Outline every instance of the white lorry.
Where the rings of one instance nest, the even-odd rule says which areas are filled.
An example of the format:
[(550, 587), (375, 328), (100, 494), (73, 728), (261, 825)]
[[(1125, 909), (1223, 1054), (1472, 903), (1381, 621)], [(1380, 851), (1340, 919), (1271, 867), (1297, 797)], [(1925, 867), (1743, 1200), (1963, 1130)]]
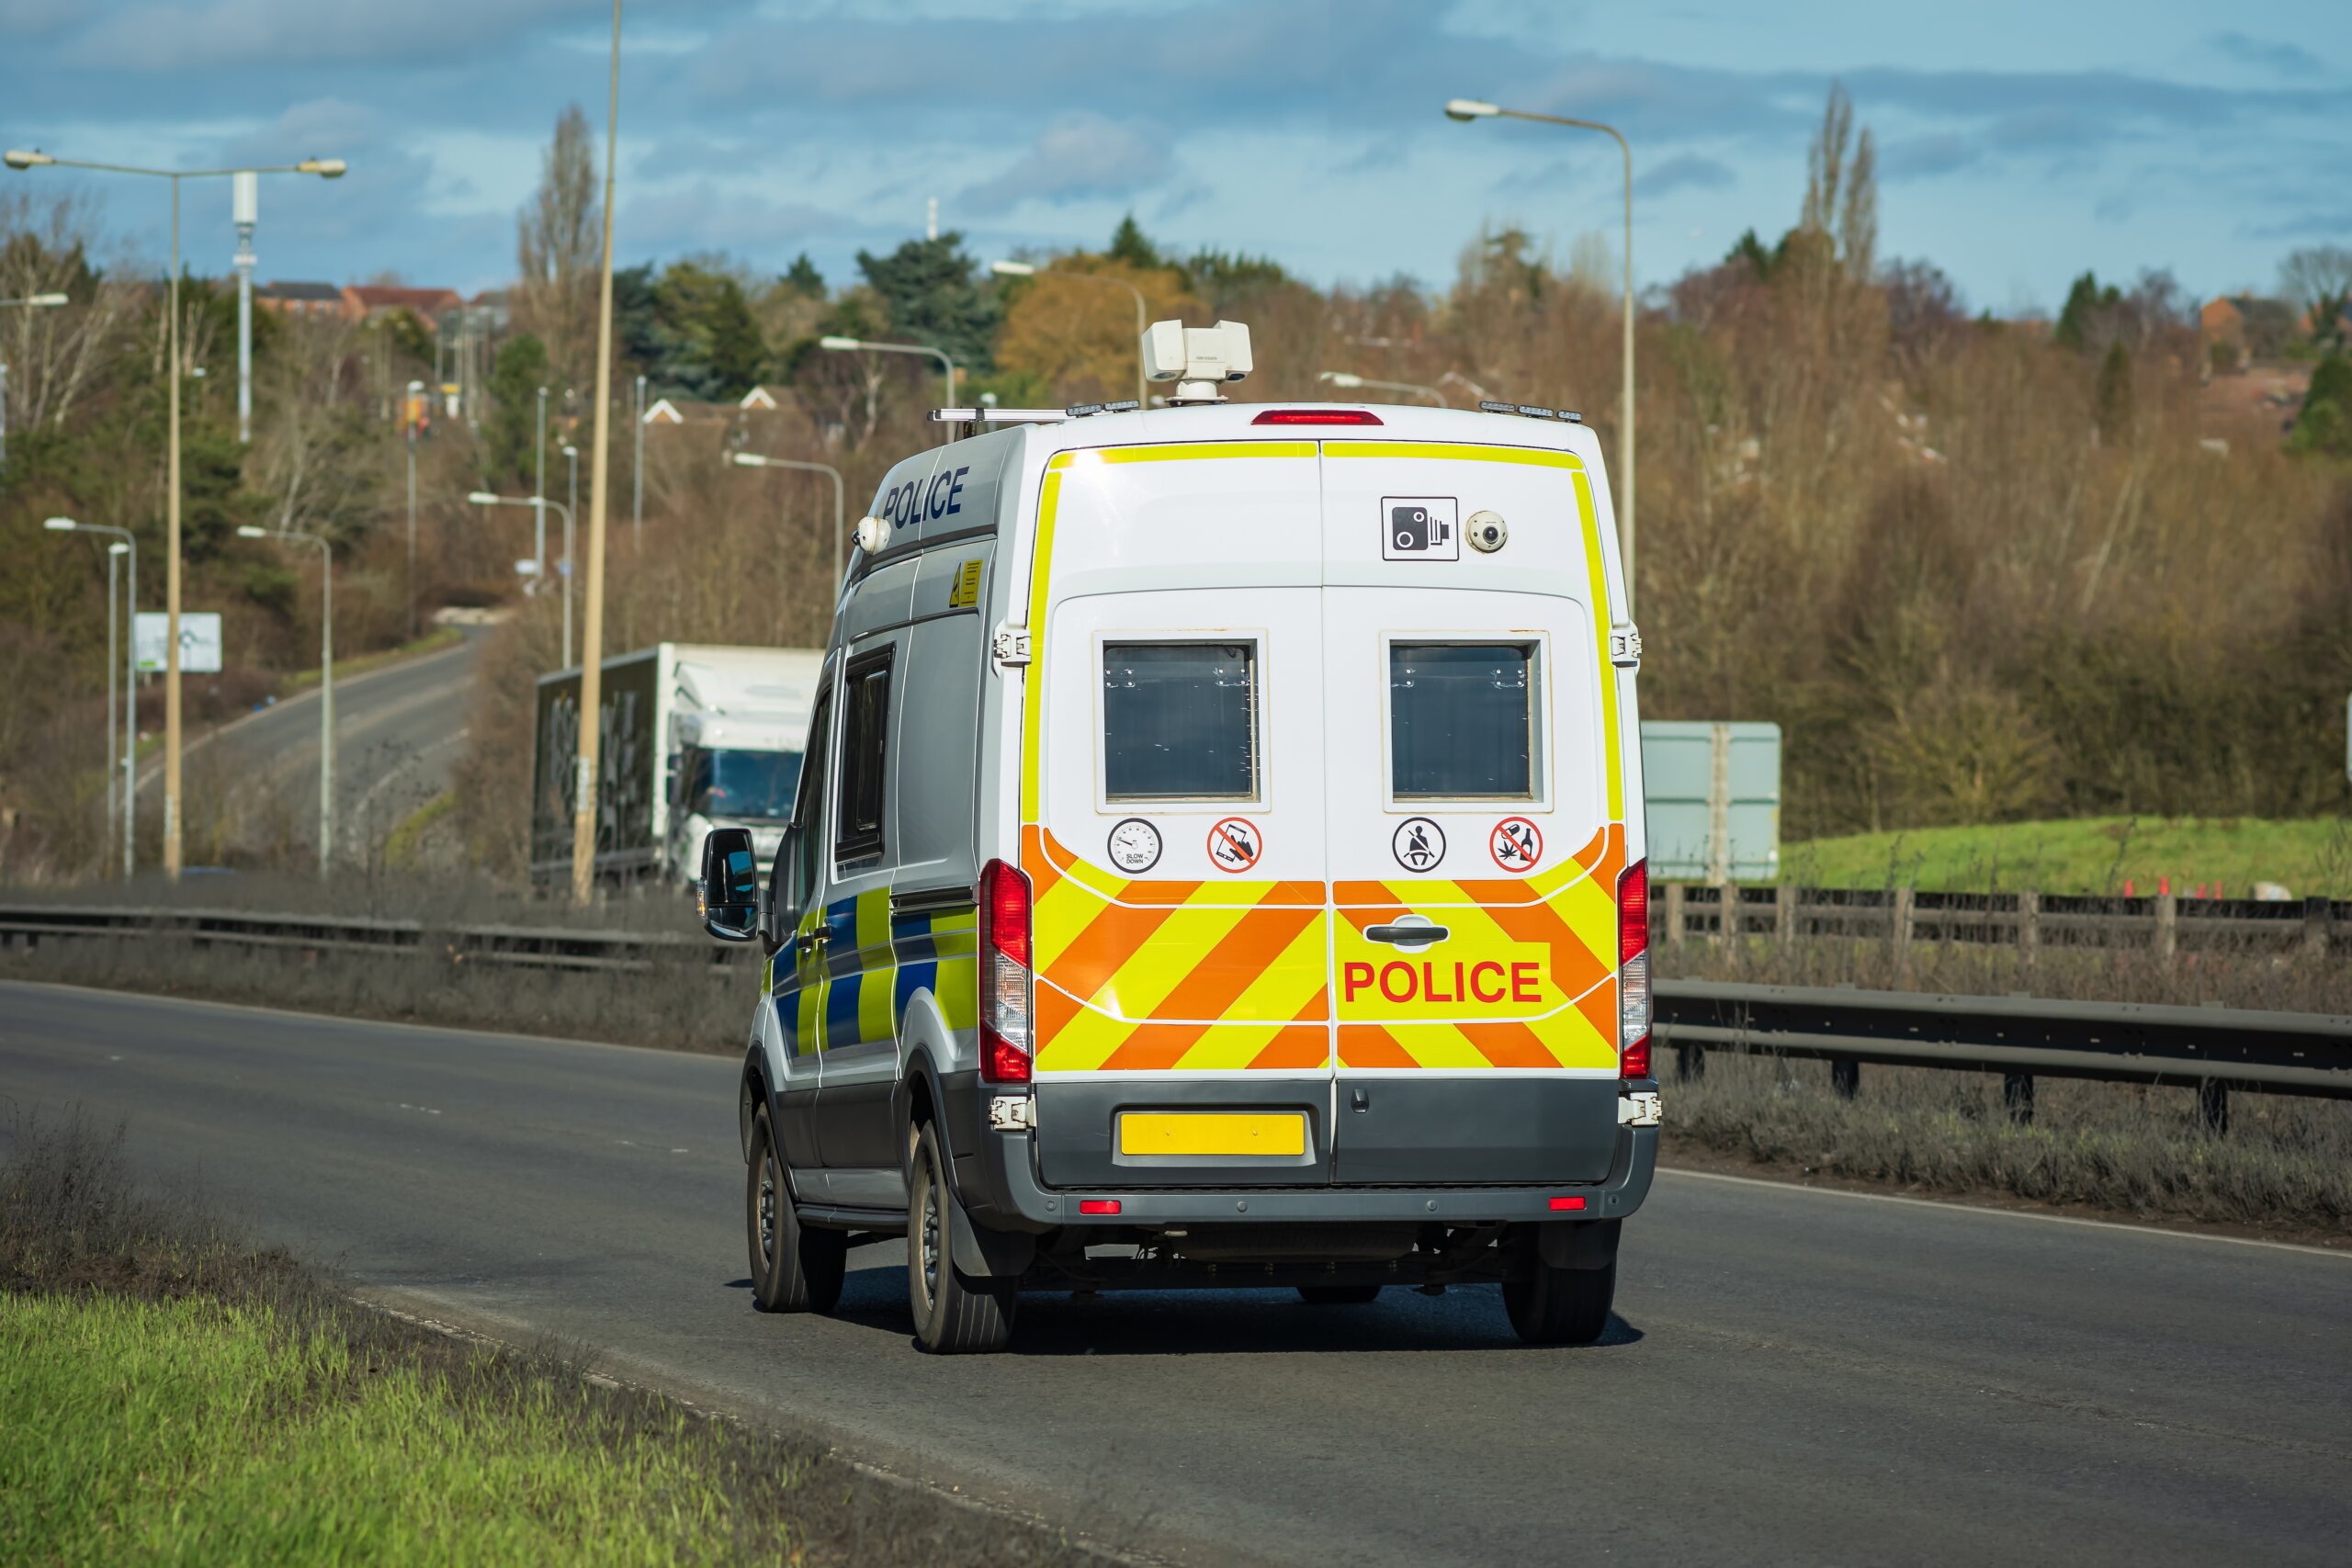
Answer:
[[(812, 700), (824, 657), (822, 651), (667, 642), (604, 661), (596, 876), (605, 882), (656, 878), (690, 884), (697, 874), (702, 840), (715, 827), (749, 829), (763, 855), (772, 853), (792, 807)], [(579, 735), (580, 671), (575, 668), (543, 675), (538, 685), (531, 865), (535, 881), (569, 878), (573, 828), (571, 791)]]

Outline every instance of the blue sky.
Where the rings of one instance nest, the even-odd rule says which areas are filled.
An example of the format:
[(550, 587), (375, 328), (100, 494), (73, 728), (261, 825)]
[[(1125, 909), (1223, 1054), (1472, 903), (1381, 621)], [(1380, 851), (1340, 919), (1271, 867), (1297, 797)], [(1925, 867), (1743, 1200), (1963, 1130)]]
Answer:
[[(1637, 275), (1647, 286), (1720, 255), (1747, 226), (1773, 237), (1795, 217), (1806, 145), (1832, 77), (1843, 79), (1882, 149), (1882, 254), (1936, 261), (1978, 309), (2054, 308), (2074, 274), (2169, 266), (2196, 293), (2272, 283), (2278, 256), (2301, 244), (2352, 242), (2352, 39), (2341, 5), (2278, 3), (2246, 8), (2160, 3), (1641, 5), (1501, 0), (904, 0), (892, 6), (639, 0), (625, 18), (617, 249), (624, 263), (718, 249), (775, 271), (804, 249), (838, 282), (856, 254), (921, 233), (927, 197), (983, 259), (1019, 248), (1097, 244), (1130, 209), (1156, 238), (1268, 254), (1318, 281), (1445, 280), (1482, 221), (1515, 221), (1566, 249), (1581, 232), (1620, 233), (1618, 162), (1605, 138), (1517, 123), (1451, 124), (1438, 107), (1455, 95), (1616, 121), (1635, 147)], [(277, 179), (263, 193), (260, 276), (350, 280), (394, 269), (412, 282), (484, 288), (512, 271), (515, 220), (557, 112), (578, 100), (602, 132), (607, 13), (593, 0), (412, 0), (401, 6), (275, 0), (0, 0), (0, 141), (69, 156), (187, 166), (339, 154), (354, 172), (338, 185)], [(164, 252), (162, 187), (118, 179), (102, 186), (107, 225), (152, 262)], [(223, 270), (233, 245), (226, 184), (191, 186), (184, 245), (198, 270)], [(57, 171), (0, 178), (63, 184)]]

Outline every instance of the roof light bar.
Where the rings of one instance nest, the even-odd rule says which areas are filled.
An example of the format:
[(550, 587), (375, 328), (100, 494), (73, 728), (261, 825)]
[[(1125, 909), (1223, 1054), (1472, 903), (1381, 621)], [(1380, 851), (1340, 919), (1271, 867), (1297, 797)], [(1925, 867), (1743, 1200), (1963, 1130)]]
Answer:
[(1251, 421), (1252, 425), (1321, 425), (1377, 426), (1385, 423), (1380, 417), (1365, 409), (1273, 408), (1259, 412)]
[(1013, 424), (1057, 423), (1069, 417), (1069, 412), (1063, 409), (1013, 409), (988, 407), (933, 408), (928, 416), (930, 423), (949, 423)]
[(1481, 400), (1478, 406), (1481, 411), (1491, 413), (1510, 414), (1523, 417), (1581, 423), (1580, 414), (1577, 411), (1554, 409), (1540, 405), (1527, 405), (1498, 400)]

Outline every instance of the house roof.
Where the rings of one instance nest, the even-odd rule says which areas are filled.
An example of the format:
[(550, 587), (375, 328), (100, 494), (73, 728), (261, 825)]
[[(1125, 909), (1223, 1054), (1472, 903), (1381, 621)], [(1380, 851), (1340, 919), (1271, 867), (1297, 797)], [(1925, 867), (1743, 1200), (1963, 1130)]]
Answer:
[(325, 282), (280, 280), (272, 282), (256, 291), (265, 299), (290, 301), (338, 302), (343, 299), (343, 290), (336, 286)]
[(422, 314), (431, 313), (464, 304), (463, 298), (454, 290), (445, 288), (414, 288), (371, 285), (351, 285), (342, 291), (344, 297), (363, 310), (389, 310), (405, 308)]

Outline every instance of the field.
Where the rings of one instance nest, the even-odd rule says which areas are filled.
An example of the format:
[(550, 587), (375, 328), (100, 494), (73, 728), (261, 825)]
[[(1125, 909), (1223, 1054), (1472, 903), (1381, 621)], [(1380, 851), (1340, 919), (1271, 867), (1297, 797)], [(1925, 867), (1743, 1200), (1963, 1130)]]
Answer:
[(2256, 882), (2277, 883), (2295, 896), (2352, 897), (2352, 819), (2163, 818), (2110, 817), (1852, 835), (1783, 846), (1781, 879), (1803, 886), (1912, 886), (1924, 891), (1979, 891), (1994, 886), (2053, 894), (2120, 895), (2128, 880), (2143, 897), (2156, 894), (2160, 878), (2169, 877), (2173, 893), (2188, 897), (2201, 885), (2229, 897), (2252, 897)]

